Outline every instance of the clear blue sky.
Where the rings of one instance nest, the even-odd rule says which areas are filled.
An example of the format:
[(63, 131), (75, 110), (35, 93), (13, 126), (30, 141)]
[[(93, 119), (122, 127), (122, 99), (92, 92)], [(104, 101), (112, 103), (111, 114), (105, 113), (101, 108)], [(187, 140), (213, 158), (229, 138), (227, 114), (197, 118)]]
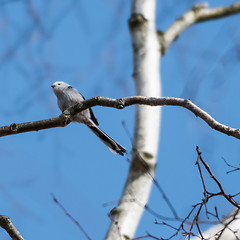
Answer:
[[(36, 0), (29, 1), (13, 0), (0, 0), (0, 92), (1, 126), (59, 116), (60, 112), (57, 106), (55, 97), (50, 86), (54, 81), (65, 81), (78, 89), (86, 98), (100, 95), (107, 97), (117, 98), (134, 95), (132, 56), (131, 44), (127, 21), (130, 15), (130, 1), (96, 1), (52, 0), (48, 1)], [(110, 222), (107, 214), (115, 205), (103, 207), (104, 203), (119, 199), (124, 185), (129, 165), (127, 159), (130, 155), (123, 157), (114, 155), (83, 125), (73, 123), (64, 128), (59, 128), (10, 136), (1, 138), (0, 156), (0, 214), (9, 216), (25, 239), (85, 239), (81, 232), (74, 223), (70, 221), (53, 201), (51, 196), (52, 192), (69, 212), (83, 227), (92, 239), (103, 239)], [(163, 85), (163, 96), (170, 96), (188, 98), (208, 112), (220, 122), (233, 127), (240, 128), (240, 110), (238, 106), (240, 101), (239, 61), (240, 15), (219, 20), (198, 24), (188, 29), (172, 45), (161, 63), (161, 73)], [(197, 158), (195, 147), (199, 146), (205, 159), (228, 193), (233, 194), (238, 192), (239, 172), (226, 175), (227, 168), (222, 158), (234, 165), (239, 165), (239, 140), (226, 136), (211, 129), (202, 121), (186, 110), (176, 107), (164, 107), (156, 177), (180, 217), (185, 217), (193, 205), (201, 200), (203, 191), (197, 168), (194, 164)], [(134, 107), (120, 110), (108, 108), (94, 107), (94, 112), (100, 123), (100, 127), (131, 152), (131, 142), (122, 125), (123, 120), (133, 135)], [(157, 28), (163, 31), (178, 17), (191, 8), (196, 1), (181, 3), (176, 0), (170, 1), (157, 1)], [(171, 231), (166, 227), (154, 224), (155, 217), (145, 212), (136, 236), (140, 236), (148, 232), (159, 237), (168, 237)], [(173, 216), (157, 189), (153, 187), (149, 206), (161, 215)], [(219, 208), (220, 215), (228, 213), (232, 208), (221, 197), (208, 204), (211, 211), (216, 204)], [(209, 1), (211, 7), (226, 5), (236, 1)], [(206, 173), (205, 175), (209, 190), (215, 191), (216, 187)], [(0, 229), (0, 239), (9, 239), (6, 233)], [(172, 222), (176, 227), (180, 223)]]

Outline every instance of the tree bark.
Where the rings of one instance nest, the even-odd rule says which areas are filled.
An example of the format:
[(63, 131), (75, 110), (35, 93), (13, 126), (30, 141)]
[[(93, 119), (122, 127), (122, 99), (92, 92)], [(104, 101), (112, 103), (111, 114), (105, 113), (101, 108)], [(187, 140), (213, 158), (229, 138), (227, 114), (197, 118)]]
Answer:
[(13, 224), (9, 217), (2, 215), (0, 215), (0, 227), (1, 227), (7, 231), (10, 237), (14, 240), (24, 240), (23, 238), (16, 228)]
[[(135, 129), (131, 165), (129, 171), (128, 176), (119, 205), (111, 211), (110, 217), (112, 221), (106, 239), (110, 240), (119, 239), (131, 239), (134, 235), (144, 210), (143, 206), (147, 203), (150, 193), (152, 185), (152, 178), (155, 172), (159, 138), (160, 116), (160, 107), (150, 108), (146, 106), (137, 106), (135, 120)], [(158, 42), (155, 25), (155, 16), (156, 0), (133, 0), (132, 5), (131, 16), (129, 20), (129, 26), (132, 38), (132, 43), (134, 59), (134, 70), (133, 77), (135, 81), (136, 91), (136, 95), (160, 97), (161, 93), (161, 86), (159, 72), (160, 50), (160, 46)]]

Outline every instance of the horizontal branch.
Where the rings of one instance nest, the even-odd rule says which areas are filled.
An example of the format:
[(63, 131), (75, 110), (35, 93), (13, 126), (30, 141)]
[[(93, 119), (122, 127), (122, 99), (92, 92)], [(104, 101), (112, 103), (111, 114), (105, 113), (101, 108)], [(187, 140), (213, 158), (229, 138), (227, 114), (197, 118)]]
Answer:
[(1, 227), (7, 231), (10, 237), (14, 240), (24, 240), (20, 233), (17, 230), (13, 224), (9, 217), (2, 215), (0, 215), (0, 227)]
[(230, 16), (235, 14), (240, 13), (240, 2), (236, 3), (225, 7), (209, 9), (207, 4), (206, 3), (194, 5), (192, 8), (181, 17), (176, 20), (165, 32), (166, 33), (160, 33), (159, 36), (159, 41), (163, 48), (162, 52), (165, 54), (170, 44), (178, 38), (180, 34), (190, 26), (196, 23), (217, 19)]
[(63, 127), (70, 123), (71, 122), (70, 117), (70, 116), (65, 114), (61, 114), (61, 115), (55, 118), (48, 119), (37, 121), (28, 122), (19, 124), (13, 123), (11, 125), (7, 126), (0, 127), (0, 137), (27, 132), (43, 130), (44, 129), (46, 129), (58, 127)]
[(217, 121), (206, 112), (193, 103), (192, 104), (191, 100), (178, 98), (168, 97), (154, 98), (156, 97), (135, 96), (118, 99), (112, 99), (98, 96), (98, 97), (90, 98), (68, 109), (62, 114), (58, 117), (49, 119), (18, 124), (14, 123), (8, 126), (0, 127), (0, 137), (8, 135), (16, 134), (25, 132), (36, 131), (50, 128), (59, 127), (63, 127), (71, 122), (71, 116), (79, 112), (87, 109), (91, 107), (98, 106), (110, 107), (120, 109), (133, 105), (163, 106), (165, 105), (172, 106), (178, 106), (183, 107), (194, 113), (196, 117), (199, 117), (205, 121), (209, 126), (215, 130), (223, 133), (230, 136), (240, 139), (240, 129), (232, 128), (222, 124)]

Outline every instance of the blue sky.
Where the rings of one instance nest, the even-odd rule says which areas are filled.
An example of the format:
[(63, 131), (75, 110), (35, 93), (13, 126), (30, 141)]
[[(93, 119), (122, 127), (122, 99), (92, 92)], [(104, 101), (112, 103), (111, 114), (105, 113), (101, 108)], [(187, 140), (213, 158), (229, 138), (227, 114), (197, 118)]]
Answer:
[[(63, 1), (56, 0), (46, 1), (37, 0), (31, 1), (10, 1), (0, 1), (0, 93), (1, 125), (38, 120), (57, 116), (61, 113), (57, 106), (55, 97), (50, 86), (54, 81), (64, 81), (75, 87), (87, 98), (100, 95), (106, 97), (117, 98), (134, 95), (134, 89), (131, 41), (127, 22), (130, 15), (130, 1), (75, 1), (71, 0)], [(119, 199), (124, 185), (129, 165), (127, 157), (115, 156), (83, 125), (73, 123), (65, 127), (10, 136), (1, 138), (0, 153), (1, 178), (0, 185), (0, 214), (9, 216), (25, 239), (84, 239), (83, 235), (74, 223), (70, 221), (53, 201), (51, 196), (52, 192), (73, 217), (77, 219), (92, 239), (103, 239), (110, 222), (107, 214), (115, 205), (103, 207), (104, 203)], [(239, 28), (240, 14), (222, 20), (207, 22), (195, 25), (184, 32), (177, 41), (173, 43), (161, 63), (161, 72), (163, 88), (163, 96), (189, 98), (219, 121), (230, 126), (239, 128), (240, 117), (238, 105), (240, 101), (239, 60)], [(227, 167), (222, 158), (234, 165), (239, 165), (239, 140), (226, 136), (211, 129), (201, 120), (185, 109), (167, 106), (163, 108), (163, 116), (156, 177), (181, 218), (185, 217), (193, 205), (201, 200), (203, 191), (197, 168), (194, 164), (197, 158), (195, 147), (199, 146), (205, 159), (228, 193), (237, 193), (238, 172), (226, 175)], [(121, 110), (107, 108), (95, 107), (94, 112), (100, 123), (100, 127), (131, 152), (131, 142), (122, 125), (123, 120), (133, 135), (134, 107)], [(196, 1), (185, 3), (173, 0), (165, 2), (158, 1), (157, 12), (157, 28), (163, 31), (178, 17), (191, 8)], [(167, 237), (171, 232), (169, 228), (153, 224), (156, 218), (146, 211), (137, 232), (137, 237), (149, 232), (155, 236)], [(161, 215), (173, 216), (157, 189), (153, 187), (149, 206)], [(208, 204), (211, 210), (216, 204), (221, 215), (228, 213), (233, 208), (221, 198)], [(236, 1), (209, 1), (210, 7), (223, 6)], [(206, 181), (210, 190), (218, 190), (206, 173)], [(4, 231), (0, 230), (0, 239), (10, 239)], [(172, 222), (176, 226), (180, 223)]]

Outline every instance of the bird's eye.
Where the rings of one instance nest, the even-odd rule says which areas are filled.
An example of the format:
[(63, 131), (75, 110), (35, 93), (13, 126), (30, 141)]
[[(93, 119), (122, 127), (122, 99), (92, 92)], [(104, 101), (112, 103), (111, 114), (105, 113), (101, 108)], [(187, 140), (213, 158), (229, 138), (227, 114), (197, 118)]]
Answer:
[(56, 84), (59, 85), (61, 85), (61, 83)]

